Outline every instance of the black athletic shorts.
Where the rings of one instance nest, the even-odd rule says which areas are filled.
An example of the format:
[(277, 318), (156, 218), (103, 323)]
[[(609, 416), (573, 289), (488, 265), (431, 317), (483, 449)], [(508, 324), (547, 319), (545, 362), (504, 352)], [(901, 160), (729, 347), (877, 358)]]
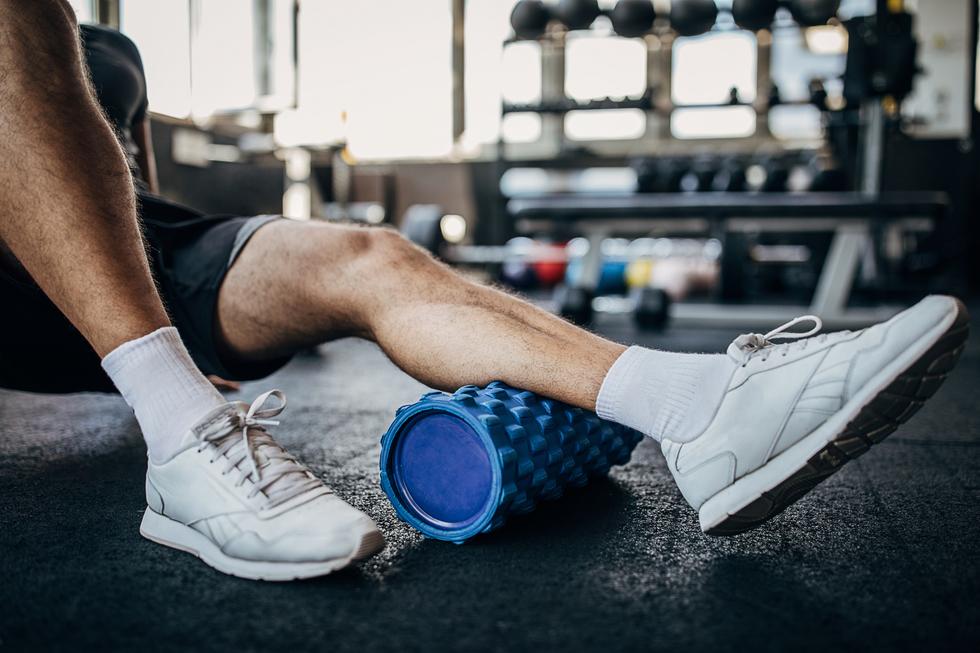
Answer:
[[(244, 364), (221, 360), (216, 352), (211, 334), (218, 291), (228, 269), (253, 233), (277, 216), (236, 217), (227, 215), (207, 216), (188, 208), (148, 195), (141, 195), (141, 212), (150, 249), (150, 261), (165, 304), (193, 359), (205, 374), (215, 374), (229, 380), (251, 380), (268, 375), (286, 363), (288, 359), (259, 364)], [(0, 270), (0, 387), (33, 392), (60, 393), (83, 391), (115, 392), (114, 385), (102, 369), (99, 357), (83, 337), (36, 285), (23, 283)]]

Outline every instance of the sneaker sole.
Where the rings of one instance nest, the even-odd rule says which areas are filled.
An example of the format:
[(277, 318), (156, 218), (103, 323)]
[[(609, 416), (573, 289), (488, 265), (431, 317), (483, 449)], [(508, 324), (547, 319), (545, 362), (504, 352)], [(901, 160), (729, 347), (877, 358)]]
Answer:
[(285, 562), (251, 561), (225, 555), (212, 541), (196, 530), (147, 508), (140, 527), (140, 534), (151, 541), (195, 555), (210, 566), (224, 573), (238, 577), (255, 580), (282, 581), (310, 578), (325, 575), (355, 562), (371, 557), (387, 546), (384, 537), (372, 522), (366, 521), (359, 526), (361, 533), (360, 544), (351, 556), (327, 561), (291, 563)]
[(743, 477), (705, 502), (698, 512), (703, 533), (718, 536), (735, 535), (755, 528), (780, 513), (849, 461), (858, 457), (880, 442), (911, 418), (940, 387), (964, 350), (969, 331), (969, 315), (963, 303), (956, 298), (956, 317), (923, 354), (913, 355), (912, 363), (897, 361), (899, 372), (887, 367), (869, 385), (871, 397), (864, 393), (853, 398), (843, 409), (813, 432), (759, 469)]

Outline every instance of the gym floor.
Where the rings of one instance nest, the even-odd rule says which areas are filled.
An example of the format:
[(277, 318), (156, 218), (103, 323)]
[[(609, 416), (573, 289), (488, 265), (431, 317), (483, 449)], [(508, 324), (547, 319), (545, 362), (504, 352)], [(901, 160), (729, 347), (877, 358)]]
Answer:
[[(654, 441), (642, 442), (630, 463), (463, 546), (426, 540), (397, 519), (378, 482), (379, 440), (399, 406), (417, 400), (425, 388), (398, 371), (371, 344), (344, 340), (299, 357), (272, 378), (247, 385), (231, 398), (249, 401), (265, 389), (280, 387), (290, 399), (275, 436), (345, 498), (374, 517), (389, 540), (387, 550), (365, 563), (316, 580), (275, 584), (223, 576), (192, 556), (145, 541), (137, 532), (143, 510), (144, 447), (134, 417), (119, 397), (93, 394), (50, 396), (0, 392), (0, 651), (309, 651), (602, 651), (980, 650), (980, 418), (977, 413), (980, 382), (980, 329), (975, 327), (968, 348), (944, 388), (910, 423), (771, 522), (747, 534), (721, 540), (701, 535), (695, 515), (678, 492)], [(723, 351), (737, 332), (672, 328), (657, 336), (639, 336), (622, 317), (607, 316), (596, 328), (614, 339), (674, 350)], [(972, 302), (973, 315), (980, 319), (980, 303)]]

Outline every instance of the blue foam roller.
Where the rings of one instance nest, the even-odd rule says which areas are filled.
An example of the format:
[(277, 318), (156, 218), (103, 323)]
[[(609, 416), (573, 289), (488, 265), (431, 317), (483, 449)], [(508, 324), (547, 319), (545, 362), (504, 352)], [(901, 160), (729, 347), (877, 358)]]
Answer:
[(467, 385), (451, 395), (439, 392), (426, 393), (418, 403), (401, 407), (382, 440), (381, 485), (400, 518), (430, 538), (463, 543), (478, 534), (499, 528), (510, 515), (531, 512), (539, 500), (560, 498), (565, 488), (584, 485), (590, 475), (606, 474), (613, 465), (627, 463), (635, 446), (643, 439), (642, 433), (601, 419), (593, 413), (496, 382), (483, 389)]

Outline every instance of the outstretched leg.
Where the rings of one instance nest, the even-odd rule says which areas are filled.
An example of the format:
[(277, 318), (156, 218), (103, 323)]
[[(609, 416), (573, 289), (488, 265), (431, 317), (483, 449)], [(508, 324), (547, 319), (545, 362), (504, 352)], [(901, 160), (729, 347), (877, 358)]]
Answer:
[(779, 346), (772, 339), (806, 337), (777, 329), (764, 336), (752, 333), (738, 338), (723, 356), (677, 354), (617, 345), (575, 327), (507, 294), (468, 282), (391, 231), (282, 221), (260, 228), (228, 274), (219, 296), (215, 335), (226, 355), (254, 361), (282, 356), (302, 346), (349, 334), (372, 339), (403, 369), (429, 385), (446, 390), (497, 380), (588, 409), (662, 440), (668, 464), (686, 498), (699, 512), (703, 531), (714, 534), (733, 534), (762, 524), (907, 420), (938, 388), (962, 351), (968, 330), (967, 312), (961, 303), (949, 297), (931, 297), (885, 323), (860, 332), (825, 334)]
[(215, 335), (225, 356), (253, 361), (280, 358), (302, 347), (345, 336), (358, 336), (377, 342), (394, 363), (425, 384), (445, 390), (497, 380), (592, 410), (605, 374), (626, 348), (578, 328), (510, 294), (470, 282), (393, 231), (290, 221), (278, 221), (262, 227), (253, 237), (227, 275), (219, 296)]

